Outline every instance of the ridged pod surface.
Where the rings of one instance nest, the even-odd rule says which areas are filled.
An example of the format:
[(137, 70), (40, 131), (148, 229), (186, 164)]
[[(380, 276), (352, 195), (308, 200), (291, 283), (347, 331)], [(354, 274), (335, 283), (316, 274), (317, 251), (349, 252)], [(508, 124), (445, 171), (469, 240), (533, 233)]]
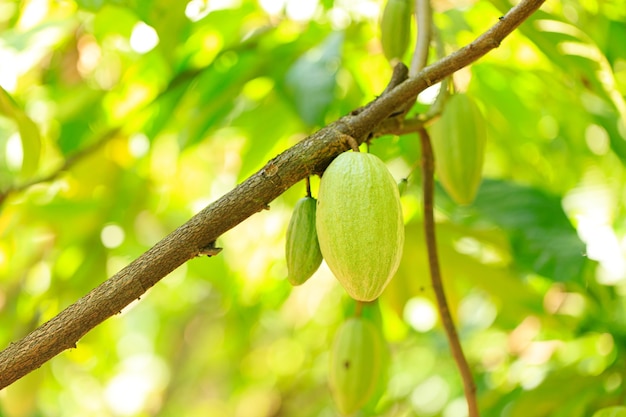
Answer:
[(381, 43), (385, 57), (391, 62), (402, 59), (408, 47), (410, 40), (411, 14), (411, 4), (410, 0), (388, 0), (383, 11), (381, 22)]
[(401, 258), (404, 240), (404, 227), (401, 206), (397, 184), (382, 161), (372, 154), (357, 152), (347, 152), (338, 156), (328, 167), (322, 177), (319, 190), (316, 223), (318, 238), (322, 254), (332, 272), (351, 297), (360, 301), (371, 301), (379, 297), (397, 270)]
[(361, 318), (350, 318), (338, 329), (333, 342), (330, 358), (329, 383), (334, 400), (341, 413), (345, 415), (350, 415), (365, 405), (374, 393), (382, 373), (382, 359), (384, 342), (378, 329), (368, 320)]
[(296, 204), (287, 229), (286, 238), (286, 259), (288, 271), (288, 280), (293, 286), (301, 285), (311, 277), (319, 267), (322, 261), (322, 255), (319, 246), (316, 229), (316, 199), (309, 197), (303, 197)]
[(459, 204), (469, 204), (473, 202), (482, 179), (482, 171), (486, 141), (486, 129), (484, 117), (475, 102), (465, 94), (455, 94), (445, 104), (442, 116), (431, 126), (430, 132), (435, 159), (435, 172), (440, 182), (451, 197)]

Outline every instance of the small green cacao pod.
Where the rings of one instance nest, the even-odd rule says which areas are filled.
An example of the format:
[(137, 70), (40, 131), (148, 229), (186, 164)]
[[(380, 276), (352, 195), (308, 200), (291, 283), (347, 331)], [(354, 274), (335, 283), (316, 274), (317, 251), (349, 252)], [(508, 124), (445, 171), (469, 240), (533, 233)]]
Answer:
[(439, 180), (452, 199), (459, 204), (469, 204), (473, 202), (482, 179), (482, 171), (486, 141), (486, 127), (484, 117), (475, 102), (468, 96), (464, 94), (455, 94), (445, 104), (442, 116), (431, 126), (430, 132), (435, 159), (436, 174)]
[(382, 373), (384, 346), (384, 342), (379, 331), (369, 320), (361, 318), (351, 318), (342, 324), (335, 336), (332, 347), (330, 358), (329, 383), (333, 397), (338, 408), (342, 414), (349, 415), (363, 407), (370, 399), (375, 392)]
[(411, 14), (411, 0), (387, 0), (381, 19), (381, 42), (384, 55), (391, 62), (402, 59), (408, 47), (410, 40)]
[(286, 256), (288, 272), (288, 280), (293, 286), (301, 285), (311, 277), (319, 267), (322, 261), (322, 255), (319, 246), (315, 223), (316, 223), (316, 199), (309, 197), (303, 197), (296, 204), (286, 234)]
[(347, 152), (338, 156), (328, 167), (322, 177), (319, 190), (316, 225), (321, 252), (330, 269), (350, 296), (358, 301), (371, 301), (379, 297), (395, 273), (400, 263), (404, 240), (404, 229), (401, 206), (397, 184), (382, 161), (372, 154), (357, 152)]

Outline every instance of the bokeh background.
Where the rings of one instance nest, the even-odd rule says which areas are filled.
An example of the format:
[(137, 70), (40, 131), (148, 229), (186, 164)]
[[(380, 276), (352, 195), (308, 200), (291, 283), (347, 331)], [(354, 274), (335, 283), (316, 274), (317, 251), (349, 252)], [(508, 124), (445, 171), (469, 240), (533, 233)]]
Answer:
[[(384, 2), (372, 0), (190, 0), (0, 0), (0, 349), (19, 339), (105, 280), (200, 210), (302, 138), (381, 93), (392, 71), (380, 47), (378, 22)], [(436, 196), (439, 246), (445, 285), (459, 333), (477, 382), (479, 403), (484, 417), (584, 417), (605, 406), (623, 404), (626, 351), (626, 213), (624, 207), (626, 169), (626, 3), (622, 0), (550, 1), (487, 57), (454, 75), (454, 85), (478, 102), (487, 120), (489, 133), (483, 183), (474, 205), (459, 207), (438, 187)], [(219, 239), (220, 256), (194, 259), (176, 270), (121, 313), (89, 332), (76, 346), (0, 392), (0, 416), (234, 416), (337, 416), (327, 385), (328, 351), (335, 330), (355, 308), (324, 264), (305, 285), (292, 289), (286, 279), (284, 240), (291, 209), (306, 190), (303, 182)], [(391, 357), (384, 393), (360, 415), (461, 417), (466, 415), (462, 386), (439, 321), (428, 273), (422, 229), (419, 138), (413, 135), (378, 137), (369, 149), (385, 161), (396, 179), (409, 178), (403, 201), (407, 236), (401, 268), (377, 305)], [(512, 6), (507, 0), (433, 0), (434, 22), (445, 53), (461, 48), (493, 24)], [(426, 111), (437, 94), (437, 85), (421, 94), (413, 113)], [(313, 196), (319, 180), (312, 178)]]

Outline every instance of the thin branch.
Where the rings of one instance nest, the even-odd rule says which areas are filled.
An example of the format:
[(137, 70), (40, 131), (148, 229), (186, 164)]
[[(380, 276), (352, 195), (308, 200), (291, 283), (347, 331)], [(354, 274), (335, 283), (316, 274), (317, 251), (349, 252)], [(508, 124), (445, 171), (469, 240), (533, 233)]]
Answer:
[(106, 319), (116, 314), (180, 265), (201, 253), (204, 248), (211, 247), (217, 238), (255, 213), (268, 208), (268, 204), (290, 187), (307, 176), (321, 173), (334, 157), (350, 148), (344, 135), (352, 136), (360, 144), (387, 118), (426, 88), (454, 72), (468, 65), (499, 45), (501, 41), (538, 8), (546, 0), (523, 0), (491, 28), (469, 45), (419, 72), (416, 77), (403, 82), (362, 109), (328, 125), (268, 162), (264, 167), (235, 188), (201, 211), (134, 261), (73, 304), (23, 338), (11, 344), (0, 353), (0, 390), (43, 364), (64, 350), (75, 347), (78, 340), (89, 331)]
[(438, 305), (438, 309), (449, 343), (452, 355), (457, 365), (463, 382), (464, 390), (469, 412), (469, 417), (480, 417), (476, 399), (476, 389), (471, 371), (462, 349), (454, 323), (451, 316), (442, 282), (437, 249), (434, 214), (434, 169), (435, 163), (430, 138), (426, 130), (423, 128), (418, 131), (421, 141), (422, 153), (424, 226), (431, 280)]
[(374, 137), (377, 137), (389, 134), (400, 136), (411, 133), (417, 133), (419, 129), (423, 127), (428, 121), (420, 118), (401, 119), (395, 118), (390, 118), (381, 123), (374, 133)]
[(11, 194), (21, 192), (29, 188), (34, 185), (55, 180), (62, 173), (67, 171), (73, 167), (78, 162), (87, 156), (95, 152), (103, 146), (110, 140), (116, 136), (120, 131), (120, 127), (115, 127), (100, 133), (92, 143), (81, 149), (65, 159), (63, 163), (51, 172), (45, 175), (14, 186), (3, 191), (0, 195), (0, 204)]
[(420, 70), (426, 66), (427, 62), (431, 36), (432, 14), (430, 4), (430, 0), (415, 0), (415, 18), (417, 25), (417, 37), (416, 46), (413, 53), (409, 74), (410, 77), (415, 77)]

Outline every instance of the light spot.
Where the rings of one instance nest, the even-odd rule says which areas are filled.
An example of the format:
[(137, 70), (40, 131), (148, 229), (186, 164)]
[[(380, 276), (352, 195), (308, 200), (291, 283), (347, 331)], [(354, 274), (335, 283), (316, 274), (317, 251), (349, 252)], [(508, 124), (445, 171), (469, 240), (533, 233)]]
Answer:
[(39, 262), (32, 267), (28, 272), (24, 288), (26, 292), (32, 295), (38, 295), (43, 293), (48, 290), (51, 280), (51, 273), (50, 266), (45, 262)]
[(15, 171), (19, 171), (22, 165), (23, 161), (23, 151), (21, 139), (20, 135), (16, 132), (9, 137), (6, 143), (6, 161), (7, 165), (10, 169)]
[(122, 365), (122, 370), (110, 380), (106, 387), (104, 395), (106, 403), (116, 414), (124, 416), (137, 415), (148, 406), (151, 401), (158, 397), (157, 393), (165, 386), (169, 378), (169, 371), (161, 359), (151, 354), (141, 354), (128, 357)]
[(446, 404), (448, 400), (450, 392), (450, 389), (446, 381), (440, 375), (436, 375), (429, 378), (416, 387), (413, 391), (410, 397), (410, 401), (417, 413), (430, 415), (438, 413)]
[(441, 83), (437, 83), (422, 91), (418, 96), (417, 99), (420, 103), (425, 104), (433, 104), (439, 94), (441, 87)]
[(602, 155), (606, 154), (609, 150), (609, 136), (606, 130), (602, 127), (598, 125), (592, 124), (586, 128), (585, 133), (585, 140), (588, 147), (594, 154), (598, 155)]
[(435, 308), (431, 302), (428, 299), (420, 297), (416, 297), (409, 300), (406, 304), (404, 310), (404, 319), (411, 327), (420, 332), (428, 332), (434, 327), (437, 321), (437, 313)]
[(317, 9), (318, 5), (318, 1), (316, 0), (303, 1), (299, 0), (288, 0), (286, 7), (286, 12), (289, 18), (298, 21), (307, 21), (312, 19)]
[(145, 134), (141, 133), (137, 133), (132, 135), (129, 139), (128, 147), (130, 152), (135, 158), (139, 158), (145, 155), (149, 151), (150, 147), (150, 142), (148, 138)]
[(259, 3), (262, 9), (263, 9), (270, 15), (278, 15), (284, 8), (287, 0), (259, 0)]
[(101, 240), (104, 246), (110, 249), (115, 248), (121, 245), (125, 238), (125, 234), (123, 229), (119, 225), (115, 224), (109, 224), (104, 227), (101, 232)]
[(94, 37), (90, 35), (84, 35), (77, 41), (77, 47), (79, 54), (79, 58), (77, 64), (77, 69), (83, 76), (90, 73), (96, 69), (101, 60), (102, 54), (101, 49)]
[(468, 409), (466, 399), (462, 396), (451, 401), (445, 408), (443, 412), (443, 417), (468, 417)]
[(147, 53), (159, 44), (159, 38), (155, 29), (143, 22), (138, 22), (133, 28), (130, 39), (130, 45), (133, 50), (141, 54)]
[(558, 123), (555, 118), (549, 115), (544, 115), (538, 122), (538, 130), (541, 136), (547, 139), (552, 139), (556, 138), (559, 132), (559, 127)]
[(185, 14), (187, 18), (194, 22), (199, 20), (206, 16), (209, 11), (208, 6), (205, 1), (201, 0), (191, 0), (186, 6), (185, 10)]

